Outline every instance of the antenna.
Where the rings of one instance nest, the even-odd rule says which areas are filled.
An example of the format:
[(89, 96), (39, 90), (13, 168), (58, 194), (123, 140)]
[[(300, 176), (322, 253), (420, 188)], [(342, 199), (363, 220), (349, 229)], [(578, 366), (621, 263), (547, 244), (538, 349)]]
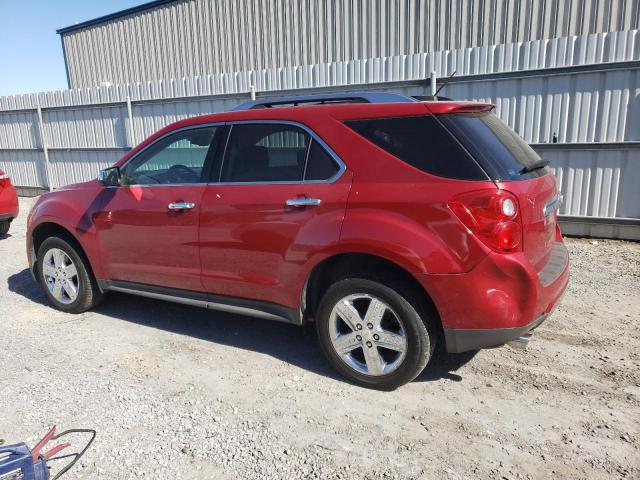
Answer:
[(450, 76), (445, 79), (441, 85), (436, 91), (434, 95), (433, 94), (434, 99), (436, 99), (438, 94), (449, 82), (455, 75), (456, 75), (457, 71), (456, 69)]

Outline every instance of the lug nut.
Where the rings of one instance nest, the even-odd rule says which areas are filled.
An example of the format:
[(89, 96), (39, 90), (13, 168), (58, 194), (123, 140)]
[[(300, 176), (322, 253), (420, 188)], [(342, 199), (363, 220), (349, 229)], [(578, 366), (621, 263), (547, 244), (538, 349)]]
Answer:
[(375, 341), (379, 340), (379, 336), (378, 334), (374, 334), (373, 336), (374, 340), (377, 340)]
[(362, 341), (362, 337), (359, 335), (356, 336), (357, 341)]
[(363, 328), (361, 324), (357, 324), (356, 327), (357, 330), (362, 330), (362, 328)]
[(369, 329), (373, 329), (373, 327), (372, 323), (368, 323), (367, 326)]
[(367, 347), (371, 348), (373, 346), (371, 342), (369, 341), (366, 343)]

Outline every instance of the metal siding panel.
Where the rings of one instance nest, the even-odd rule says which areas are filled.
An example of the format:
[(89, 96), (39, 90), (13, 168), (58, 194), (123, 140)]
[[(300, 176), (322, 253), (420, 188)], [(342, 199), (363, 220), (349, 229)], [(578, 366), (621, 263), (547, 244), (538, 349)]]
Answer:
[(122, 148), (127, 147), (126, 122), (127, 114), (126, 107), (114, 106), (114, 107), (71, 109), (44, 111), (43, 118), (45, 125), (45, 135), (49, 148)]
[[(188, 76), (333, 62), (500, 44), (526, 42), (559, 36), (580, 35), (622, 29), (638, 29), (639, 6), (632, 0), (623, 3), (592, 0), (461, 0), (431, 2), (411, 0), (373, 0), (366, 2), (342, 0), (179, 0), (164, 5), (63, 34), (72, 87), (76, 88), (97, 85), (102, 81), (122, 83)], [(596, 54), (597, 50), (583, 50), (583, 54)]]
[(90, 180), (96, 177), (99, 170), (106, 168), (112, 165), (124, 155), (125, 151), (98, 151), (76, 150), (74, 151), (50, 151), (49, 154), (51, 165), (51, 171), (54, 185), (66, 185)]
[(0, 112), (0, 149), (20, 149), (35, 148), (39, 145), (37, 130), (35, 126), (36, 118), (35, 112), (12, 112)]
[(19, 186), (27, 186), (44, 187), (46, 184), (46, 175), (43, 164), (43, 152), (35, 150), (0, 150), (0, 169), (4, 170), (11, 178), (14, 185)]
[[(33, 150), (38, 144), (35, 111), (11, 111), (17, 109), (32, 109), (38, 103), (42, 103), (46, 138), (51, 148), (52, 184), (57, 185), (93, 178), (96, 170), (117, 160), (123, 152), (108, 149), (127, 146), (127, 124), (126, 95), (133, 98), (134, 136), (139, 141), (170, 123), (182, 118), (229, 109), (245, 97), (251, 81), (261, 90), (270, 90), (340, 86), (355, 90), (391, 90), (406, 94), (425, 94), (428, 86), (418, 84), (389, 86), (378, 82), (421, 79), (433, 68), (443, 75), (458, 67), (467, 75), (508, 71), (524, 66), (538, 70), (538, 76), (491, 80), (464, 79), (449, 85), (444, 93), (455, 98), (495, 102), (498, 114), (532, 143), (549, 143), (554, 132), (558, 132), (561, 142), (640, 141), (640, 88), (637, 69), (545, 76), (543, 67), (576, 65), (586, 58), (582, 52), (593, 51), (592, 61), (626, 61), (638, 58), (638, 31), (586, 37), (547, 40), (483, 48), (410, 55), (282, 68), (233, 74), (224, 74), (68, 91), (0, 98), (0, 148), (0, 163), (22, 186), (44, 186), (42, 151)], [(559, 144), (556, 150), (545, 148), (544, 155), (551, 158), (567, 201), (563, 207), (562, 214), (596, 216), (639, 216), (640, 150), (621, 147), (617, 150), (565, 150)], [(194, 95), (225, 95), (197, 99)]]
[(640, 149), (626, 149), (622, 144), (618, 150), (565, 150), (559, 145), (556, 151), (548, 147), (544, 148), (544, 156), (549, 159), (558, 179), (559, 187), (566, 199), (559, 212), (562, 215), (636, 218), (640, 218), (640, 190), (636, 187), (640, 181)]

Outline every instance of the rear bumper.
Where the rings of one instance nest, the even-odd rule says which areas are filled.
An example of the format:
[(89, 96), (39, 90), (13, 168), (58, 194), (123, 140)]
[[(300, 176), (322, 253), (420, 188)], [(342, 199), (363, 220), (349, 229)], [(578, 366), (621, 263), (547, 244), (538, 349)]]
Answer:
[(497, 347), (519, 338), (535, 329), (547, 319), (550, 314), (545, 314), (540, 317), (529, 324), (522, 327), (510, 328), (484, 329), (445, 329), (444, 332), (446, 348), (449, 353), (459, 353), (474, 350)]
[(0, 221), (12, 220), (19, 215), (19, 207), (16, 187), (10, 186), (8, 187), (0, 188)]
[(569, 279), (568, 252), (562, 241), (558, 241), (554, 245), (546, 265), (541, 271), (536, 271), (521, 253), (507, 255), (494, 253), (490, 254), (469, 273), (450, 275), (423, 275), (420, 279), (433, 300), (442, 320), (447, 351), (454, 353), (498, 346), (519, 338), (545, 321), (555, 307), (566, 288)]

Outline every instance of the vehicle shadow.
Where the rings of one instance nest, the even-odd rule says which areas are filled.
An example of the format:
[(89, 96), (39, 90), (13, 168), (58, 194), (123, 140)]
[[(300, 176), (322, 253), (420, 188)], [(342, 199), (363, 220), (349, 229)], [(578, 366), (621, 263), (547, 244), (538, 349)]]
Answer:
[(427, 367), (414, 381), (417, 382), (424, 382), (435, 381), (443, 379), (458, 382), (462, 381), (463, 377), (459, 374), (455, 372), (473, 359), (478, 352), (477, 350), (455, 354), (445, 352), (442, 345), (438, 345), (434, 354)]
[[(111, 293), (105, 301), (94, 310), (97, 313), (121, 320), (182, 335), (189, 336), (210, 342), (262, 353), (311, 372), (341, 381), (345, 381), (343, 377), (333, 370), (323, 355), (317, 340), (314, 325), (308, 325), (302, 328), (293, 325), (183, 305), (118, 293)], [(438, 350), (429, 365), (415, 381), (422, 382), (436, 381), (442, 379), (461, 381), (463, 377), (453, 372), (469, 361), (475, 354), (450, 355)], [(8, 277), (8, 287), (10, 291), (41, 305), (48, 306), (47, 298), (39, 286), (33, 279), (29, 270), (25, 270)]]

